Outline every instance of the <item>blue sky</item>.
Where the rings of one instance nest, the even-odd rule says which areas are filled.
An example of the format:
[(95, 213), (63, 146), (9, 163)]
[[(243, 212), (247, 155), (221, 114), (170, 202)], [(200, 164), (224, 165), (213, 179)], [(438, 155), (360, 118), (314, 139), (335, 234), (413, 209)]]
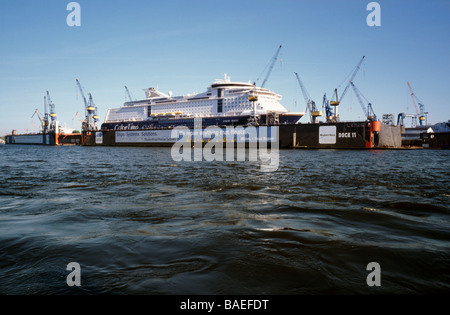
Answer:
[[(2, 0), (0, 10), (0, 136), (15, 129), (19, 132), (38, 131), (38, 120), (30, 118), (37, 107), (42, 113), (45, 91), (49, 91), (56, 108), (60, 125), (80, 129), (80, 121), (73, 118), (76, 113), (84, 114), (84, 105), (77, 89), (75, 78), (79, 79), (86, 91), (92, 93), (102, 121), (108, 108), (122, 105), (125, 100), (125, 84), (136, 98), (144, 98), (143, 88), (152, 87), (178, 95), (204, 91), (213, 81), (226, 73), (235, 81), (256, 81), (281, 44), (283, 47), (266, 86), (283, 96), (283, 105), (291, 111), (305, 111), (305, 103), (294, 74), (297, 71), (311, 96), (320, 106), (325, 92), (330, 99), (335, 88), (343, 89), (345, 84), (341, 84), (363, 56), (365, 60), (355, 80), (355, 85), (372, 104), (378, 116), (386, 113), (415, 112), (407, 86), (409, 80), (415, 93), (425, 105), (430, 124), (450, 119), (447, 90), (450, 85), (450, 33), (450, 0), (399, 0), (377, 1), (381, 7), (381, 27), (369, 27), (366, 22), (368, 0), (245, 0), (211, 1), (201, 0), (177, 1), (173, 0), (157, 1), (129, 0), (125, 1), (79, 0), (81, 8), (81, 27), (70, 27), (66, 24), (68, 0)], [(349, 90), (339, 109), (343, 120), (363, 119), (363, 112), (352, 90)]]

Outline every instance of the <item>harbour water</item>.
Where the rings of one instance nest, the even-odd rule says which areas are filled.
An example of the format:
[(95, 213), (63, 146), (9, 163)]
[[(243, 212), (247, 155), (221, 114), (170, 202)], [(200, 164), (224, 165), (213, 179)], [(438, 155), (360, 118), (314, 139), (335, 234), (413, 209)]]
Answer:
[[(278, 171), (262, 173), (257, 162), (174, 162), (169, 148), (76, 147), (0, 146), (0, 294), (38, 295), (57, 294), (231, 295), (378, 294), (429, 294), (450, 292), (450, 188), (450, 152), (437, 150), (281, 150)], [(81, 268), (81, 287), (69, 287), (67, 264), (77, 262)], [(380, 265), (381, 286), (369, 286), (367, 265), (373, 261)]]

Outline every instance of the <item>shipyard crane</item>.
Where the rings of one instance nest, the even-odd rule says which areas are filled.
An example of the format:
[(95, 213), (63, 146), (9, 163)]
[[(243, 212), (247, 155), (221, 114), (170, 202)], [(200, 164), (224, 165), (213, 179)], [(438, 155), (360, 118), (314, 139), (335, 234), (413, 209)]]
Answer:
[[(254, 84), (254, 88), (252, 92), (249, 97), (249, 101), (250, 101), (252, 105), (252, 109), (250, 117), (248, 121), (249, 125), (258, 125), (259, 123), (259, 116), (257, 113), (256, 109), (257, 105), (256, 102), (258, 101), (258, 97), (255, 93), (256, 86), (256, 82), (259, 81), (259, 77)], [(261, 86), (263, 89), (273, 69), (275, 63), (278, 58), (278, 56), (282, 47), (281, 45), (280, 45), (276, 53), (272, 59), (272, 60), (266, 67), (261, 74), (266, 70), (267, 66), (269, 66), (269, 69), (263, 82)]]
[(83, 89), (78, 79), (76, 79), (77, 85), (79, 89), (85, 105), (85, 109), (86, 117), (84, 122), (82, 125), (82, 130), (84, 131), (88, 131), (97, 130), (96, 121), (95, 117), (97, 117), (95, 105), (93, 105), (92, 95), (89, 92), (89, 103), (85, 96)]
[(351, 76), (348, 83), (345, 88), (340, 97), (339, 99), (338, 94), (337, 87), (334, 92), (334, 96), (335, 100), (331, 101), (329, 104), (335, 108), (334, 112), (336, 122), (337, 121), (339, 120), (338, 111), (338, 107), (342, 101), (342, 100), (346, 94), (348, 89), (350, 86), (350, 82), (353, 82), (355, 77), (359, 70), (363, 61), (364, 61), (365, 57), (364, 55), (352, 72)]
[(55, 110), (55, 106), (50, 97), (49, 91), (46, 91), (47, 96), (47, 100), (50, 111), (51, 125), (50, 125), (53, 130), (56, 130), (56, 119), (57, 115)]
[(125, 88), (127, 94), (130, 101), (131, 102), (136, 101), (136, 99), (133, 99), (129, 90), (126, 85)]
[(331, 107), (327, 98), (326, 93), (325, 93), (323, 97), (323, 102), (322, 106), (326, 114), (326, 121), (329, 122), (333, 122), (334, 120), (334, 115)]
[(397, 125), (401, 125), (403, 126), (405, 125), (404, 121), (407, 117), (411, 118), (411, 128), (416, 128), (417, 124), (417, 116), (413, 114), (400, 113), (398, 116), (398, 118)]
[(49, 123), (49, 121), (48, 116), (49, 118), (48, 109), (48, 104), (46, 96), (44, 96), (44, 117), (43, 128), (43, 132), (44, 134), (48, 133)]
[(73, 116), (72, 121), (76, 118), (78, 118), (78, 120), (82, 123), (84, 122), (82, 120), (79, 116), (79, 112), (78, 112)]
[(38, 109), (36, 109), (31, 117), (32, 118), (34, 118), (34, 116), (37, 116), (40, 122), (40, 126), (39, 131), (40, 133), (41, 127), (44, 127), (45, 125), (44, 119), (42, 117)]
[(418, 119), (419, 117), (419, 122), (420, 126), (426, 125), (426, 119), (425, 106), (421, 103), (417, 101), (417, 98), (414, 93), (409, 82), (407, 82), (411, 96), (412, 100), (414, 104), (417, 115)]
[(82, 88), (80, 83), (78, 79), (76, 79), (77, 85), (79, 89), (84, 102), (86, 109), (88, 105), (88, 104)]
[(94, 119), (95, 127), (97, 123), (99, 121), (99, 117), (97, 113), (98, 111), (98, 109), (94, 103), (93, 98), (91, 93), (89, 93), (89, 107), (91, 110), (94, 109), (94, 112), (92, 118)]
[[(367, 119), (370, 120), (377, 120), (376, 116), (374, 112), (371, 104), (362, 94), (352, 81), (351, 80), (351, 85), (360, 104)], [(367, 107), (365, 104), (363, 100), (363, 97), (366, 102), (367, 102)]]
[(298, 74), (299, 73), (295, 73), (297, 79), (303, 94), (307, 107), (305, 113), (309, 110), (310, 112), (311, 119), (311, 123), (318, 123), (318, 117), (322, 117), (322, 111), (318, 110), (315, 103), (311, 98), (308, 92), (304, 86)]
[(43, 118), (42, 118), (40, 113), (38, 109), (36, 109), (31, 117), (32, 118), (34, 118), (35, 115), (37, 115), (39, 120), (41, 123), (42, 125), (44, 122)]
[(83, 99), (85, 107), (86, 118), (84, 122), (82, 122), (82, 130), (85, 131), (85, 130), (89, 130), (87, 124), (88, 119), (87, 114), (87, 109), (89, 106), (80, 83), (78, 79), (76, 79), (77, 85)]
[[(279, 54), (282, 47), (281, 44), (272, 58), (272, 59), (263, 71), (263, 72), (269, 67), (268, 71), (264, 80), (261, 86), (261, 88), (264, 88), (272, 71), (276, 61), (277, 61), (278, 57)], [(259, 81), (259, 78), (256, 80)], [(256, 83), (255, 84), (256, 86)]]

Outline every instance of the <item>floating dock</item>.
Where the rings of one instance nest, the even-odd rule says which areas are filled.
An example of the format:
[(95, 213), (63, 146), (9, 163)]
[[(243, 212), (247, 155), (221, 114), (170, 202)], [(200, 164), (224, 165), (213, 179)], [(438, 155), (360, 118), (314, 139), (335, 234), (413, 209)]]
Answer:
[[(83, 146), (171, 146), (180, 141), (193, 143), (199, 141), (206, 143), (213, 141), (218, 142), (263, 142), (278, 143), (279, 148), (292, 149), (362, 149), (385, 148), (401, 148), (401, 127), (384, 125), (377, 121), (364, 121), (362, 122), (349, 122), (306, 124), (291, 124), (272, 126), (254, 126), (202, 128), (201, 136), (197, 129), (186, 129), (189, 135), (182, 138), (176, 129), (132, 130), (106, 130), (83, 132)], [(230, 138), (230, 130), (236, 134)], [(243, 132), (248, 136), (242, 136)]]
[(10, 135), (5, 135), (5, 144), (28, 145), (47, 145), (51, 146), (64, 145), (82, 145), (82, 134), (60, 134), (52, 132), (47, 133), (33, 134), (15, 134), (14, 132)]
[(6, 144), (10, 144), (33, 145), (57, 145), (59, 140), (58, 134), (54, 133), (45, 133), (47, 134), (42, 133), (38, 134), (15, 134), (14, 132), (10, 135), (6, 135), (5, 140)]

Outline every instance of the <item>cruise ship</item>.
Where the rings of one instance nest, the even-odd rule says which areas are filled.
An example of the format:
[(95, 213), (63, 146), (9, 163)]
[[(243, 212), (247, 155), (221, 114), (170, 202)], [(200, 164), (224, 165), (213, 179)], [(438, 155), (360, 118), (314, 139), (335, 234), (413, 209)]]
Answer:
[[(226, 74), (223, 79), (215, 80), (203, 93), (180, 96), (173, 96), (171, 92), (166, 94), (154, 88), (145, 89), (145, 99), (126, 102), (120, 107), (109, 109), (100, 130), (83, 130), (82, 145), (87, 146), (172, 146), (176, 143), (189, 142), (193, 145), (197, 142), (206, 144), (210, 142), (226, 144), (248, 143), (252, 142), (276, 144), (280, 148), (325, 148), (329, 149), (344, 148), (373, 148), (377, 146), (386, 146), (378, 121), (319, 123), (299, 123), (305, 112), (290, 112), (281, 104), (282, 96), (266, 88), (257, 86), (253, 83), (233, 82)], [(187, 128), (191, 134), (173, 132), (179, 125), (185, 133)], [(237, 132), (237, 126), (242, 127), (244, 133)], [(398, 129), (398, 138), (400, 143), (400, 129)], [(202, 127), (201, 134), (195, 131)], [(392, 134), (390, 129), (385, 134)], [(249, 135), (253, 130), (256, 134)]]
[(145, 89), (145, 99), (136, 101), (125, 102), (122, 107), (108, 109), (105, 120), (101, 127), (102, 131), (111, 130), (119, 131), (126, 130), (138, 130), (169, 129), (178, 126), (194, 127), (194, 121), (200, 118), (203, 127), (211, 126), (250, 125), (273, 125), (294, 124), (298, 123), (305, 113), (301, 112), (296, 113), (290, 112), (280, 103), (282, 96), (262, 87), (258, 87), (253, 83), (232, 82), (229, 76), (225, 74), (224, 78), (217, 80), (202, 93), (182, 96), (173, 96), (171, 92), (166, 94), (154, 88)]

